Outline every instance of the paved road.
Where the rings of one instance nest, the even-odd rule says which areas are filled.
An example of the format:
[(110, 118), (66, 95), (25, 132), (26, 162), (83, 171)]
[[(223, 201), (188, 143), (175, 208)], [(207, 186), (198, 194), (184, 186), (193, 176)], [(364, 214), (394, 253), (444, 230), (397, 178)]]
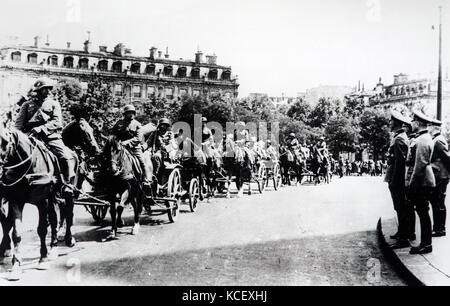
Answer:
[[(6, 282), (8, 265), (0, 266), (0, 285), (44, 284), (59, 285), (69, 284), (76, 285), (140, 284), (151, 285), (404, 285), (405, 283), (383, 256), (379, 248), (375, 229), (379, 216), (391, 213), (392, 208), (386, 186), (380, 178), (364, 177), (348, 177), (341, 179), (335, 179), (330, 185), (287, 187), (277, 192), (268, 190), (263, 195), (255, 194), (241, 198), (224, 199), (220, 198), (207, 203), (202, 203), (195, 214), (183, 212), (175, 224), (168, 224), (165, 215), (159, 219), (144, 216), (140, 234), (136, 236), (129, 235), (131, 226), (122, 229), (119, 241), (101, 242), (107, 234), (108, 219), (103, 227), (95, 226), (81, 206), (76, 212), (76, 237), (79, 242), (75, 248), (61, 248), (59, 257), (49, 271), (37, 271), (38, 247), (37, 235), (34, 230), (27, 233), (24, 246), (27, 255), (23, 278), (17, 282)], [(34, 208), (30, 205), (27, 209), (28, 225), (35, 229)], [(129, 211), (126, 220), (130, 226), (133, 220)]]

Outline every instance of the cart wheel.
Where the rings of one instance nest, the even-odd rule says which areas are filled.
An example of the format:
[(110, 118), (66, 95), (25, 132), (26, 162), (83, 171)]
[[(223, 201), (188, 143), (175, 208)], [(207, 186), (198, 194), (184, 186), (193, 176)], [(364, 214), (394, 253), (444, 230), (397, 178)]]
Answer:
[(106, 205), (105, 205), (93, 206), (90, 209), (91, 214), (95, 222), (102, 222), (105, 218), (109, 207)]
[(178, 217), (181, 200), (179, 194), (181, 191), (181, 180), (180, 173), (178, 169), (174, 169), (171, 173), (168, 180), (167, 197), (176, 200), (175, 202), (167, 202), (166, 205), (168, 208), (168, 212), (167, 210), (169, 221), (172, 223), (176, 222)]
[(281, 184), (282, 179), (280, 169), (279, 163), (275, 164), (273, 171), (273, 177), (274, 189), (277, 190), (278, 190)]
[(189, 192), (189, 204), (191, 212), (195, 212), (196, 211), (199, 195), (200, 190), (199, 189), (199, 184), (197, 179), (195, 178), (194, 178), (190, 181)]
[(258, 185), (258, 189), (260, 193), (264, 193), (262, 192), (264, 191), (266, 186), (267, 176), (266, 168), (264, 164), (262, 164), (259, 166), (258, 173), (258, 179), (257, 181)]

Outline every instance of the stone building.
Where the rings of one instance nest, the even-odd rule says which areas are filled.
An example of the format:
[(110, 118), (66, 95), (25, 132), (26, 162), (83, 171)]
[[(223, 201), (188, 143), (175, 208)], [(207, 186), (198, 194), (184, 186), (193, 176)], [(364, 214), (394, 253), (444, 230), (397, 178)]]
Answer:
[(156, 48), (150, 48), (148, 57), (132, 55), (131, 50), (121, 43), (115, 46), (113, 50), (108, 50), (107, 46), (100, 46), (98, 51), (91, 50), (91, 43), (88, 39), (84, 44), (83, 50), (73, 50), (69, 42), (65, 49), (50, 48), (48, 44), (41, 46), (36, 36), (34, 46), (10, 46), (0, 47), (0, 107), (8, 107), (17, 101), (19, 94), (25, 93), (40, 76), (47, 76), (55, 80), (63, 78), (71, 78), (79, 80), (85, 90), (89, 81), (95, 79), (111, 86), (114, 95), (124, 97), (130, 101), (142, 100), (154, 97), (165, 97), (170, 99), (187, 95), (203, 95), (220, 94), (229, 98), (237, 97), (239, 84), (236, 77), (232, 75), (231, 67), (218, 65), (216, 55), (205, 55), (199, 51), (195, 54), (195, 60), (170, 59), (167, 48), (164, 54)]
[[(387, 110), (398, 107), (407, 107), (410, 111), (417, 107), (423, 108), (426, 113), (431, 116), (436, 116), (437, 108), (437, 78), (424, 78), (410, 79), (407, 74), (401, 73), (397, 75), (394, 75), (392, 84), (388, 85), (384, 85), (380, 79), (370, 98), (370, 105), (373, 107), (383, 108)], [(442, 114), (443, 120), (450, 121), (450, 80), (446, 78), (443, 79), (442, 110)]]

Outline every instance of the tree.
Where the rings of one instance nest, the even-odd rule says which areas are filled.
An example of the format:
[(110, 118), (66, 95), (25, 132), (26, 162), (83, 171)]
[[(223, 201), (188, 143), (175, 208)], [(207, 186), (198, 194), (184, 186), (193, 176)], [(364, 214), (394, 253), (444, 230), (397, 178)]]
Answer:
[(343, 111), (348, 117), (355, 118), (359, 118), (364, 111), (365, 109), (365, 105), (363, 99), (362, 99), (358, 97), (345, 97), (344, 100), (344, 106)]
[(204, 96), (198, 96), (194, 97), (186, 97), (182, 100), (180, 108), (178, 112), (177, 119), (179, 121), (183, 121), (193, 125), (194, 114), (200, 114), (208, 119), (208, 121), (216, 121), (220, 123), (224, 128), (227, 122), (231, 119), (232, 107), (229, 102), (224, 99), (221, 96), (217, 96), (211, 99), (209, 99)]
[(296, 101), (288, 110), (286, 115), (296, 120), (300, 121), (304, 123), (308, 123), (309, 117), (312, 110), (312, 108), (310, 104), (303, 100), (303, 99), (300, 98), (296, 100)]
[(360, 130), (358, 126), (354, 124), (351, 119), (341, 115), (336, 115), (331, 117), (324, 132), (329, 147), (334, 156), (338, 157), (340, 152), (354, 152), (356, 147), (358, 143), (359, 134)]
[(333, 116), (341, 112), (340, 102), (337, 100), (332, 100), (328, 98), (321, 98), (318, 103), (313, 109), (310, 114), (309, 118), (309, 122), (312, 127), (324, 128), (327, 124), (328, 120)]
[(70, 120), (70, 111), (73, 105), (78, 105), (83, 96), (82, 88), (80, 83), (76, 80), (72, 79), (61, 79), (58, 83), (53, 92), (53, 94), (56, 99), (61, 105), (63, 113), (63, 121), (66, 125)]
[(360, 128), (361, 144), (372, 152), (375, 160), (377, 160), (379, 155), (380, 155), (388, 149), (390, 136), (389, 122), (389, 118), (383, 111), (374, 109), (366, 109), (362, 114), (360, 121)]

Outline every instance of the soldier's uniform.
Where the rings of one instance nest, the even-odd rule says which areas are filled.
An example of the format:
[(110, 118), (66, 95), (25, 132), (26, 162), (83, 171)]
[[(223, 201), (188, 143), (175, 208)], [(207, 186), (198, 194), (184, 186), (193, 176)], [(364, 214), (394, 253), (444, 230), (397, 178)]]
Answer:
[[(408, 154), (407, 163), (412, 166), (408, 172), (406, 178), (406, 182), (407, 192), (411, 201), (415, 208), (420, 220), (421, 236), (421, 242), (419, 246), (411, 248), (410, 254), (420, 254), (432, 252), (432, 231), (431, 220), (429, 214), (429, 204), (431, 191), (435, 186), (435, 180), (431, 165), (431, 161), (434, 144), (430, 134), (426, 128), (421, 128), (417, 133), (415, 143)], [(427, 124), (432, 123), (431, 119), (427, 117), (422, 113), (414, 111), (414, 120)]]
[[(409, 140), (404, 128), (400, 128), (395, 131), (388, 150), (388, 170), (385, 177), (385, 182), (387, 182), (391, 195), (395, 211), (396, 211), (398, 219), (398, 229), (397, 234), (393, 235), (392, 238), (399, 239), (399, 241), (405, 241), (413, 237), (415, 232), (414, 227), (415, 215), (413, 206), (408, 205), (406, 198), (405, 178), (406, 162), (409, 146)], [(391, 116), (391, 120), (395, 121), (401, 124), (410, 124), (409, 120), (397, 112), (392, 112)]]
[[(439, 132), (433, 135), (434, 147), (431, 162), (436, 182), (436, 186), (432, 191), (431, 201), (433, 213), (433, 236), (439, 237), (446, 235), (446, 208), (445, 204), (446, 192), (450, 177), (450, 153), (448, 149), (448, 144), (444, 136)], [(439, 121), (434, 121), (434, 125), (440, 127), (442, 123)]]
[[(49, 96), (44, 100), (40, 100), (39, 95), (35, 95), (33, 98), (23, 103), (14, 124), (15, 128), (26, 134), (35, 136), (44, 142), (52, 153), (58, 158), (64, 180), (67, 184), (75, 174), (73, 170), (70, 166), (70, 162), (73, 158), (72, 151), (64, 145), (61, 134), (62, 130), (62, 115), (60, 103)], [(34, 91), (37, 92), (44, 88), (52, 88), (51, 80), (41, 79), (36, 82), (34, 86)]]
[[(127, 147), (130, 153), (135, 156), (138, 160), (144, 176), (144, 180), (148, 182), (152, 180), (152, 175), (151, 171), (150, 166), (145, 163), (143, 151), (143, 136), (141, 130), (142, 126), (140, 122), (134, 119), (130, 120), (125, 118), (118, 121), (115, 125), (112, 130), (112, 134)], [(136, 113), (135, 109), (132, 105), (128, 105), (124, 107), (124, 114), (128, 112), (132, 112)]]
[(152, 154), (152, 158), (154, 173), (158, 176), (163, 166), (163, 162), (170, 159), (170, 154), (177, 151), (177, 144), (173, 133), (170, 128), (164, 131), (159, 127), (164, 124), (170, 126), (170, 122), (167, 118), (162, 118), (159, 122), (157, 129), (151, 133), (147, 141), (148, 147)]

